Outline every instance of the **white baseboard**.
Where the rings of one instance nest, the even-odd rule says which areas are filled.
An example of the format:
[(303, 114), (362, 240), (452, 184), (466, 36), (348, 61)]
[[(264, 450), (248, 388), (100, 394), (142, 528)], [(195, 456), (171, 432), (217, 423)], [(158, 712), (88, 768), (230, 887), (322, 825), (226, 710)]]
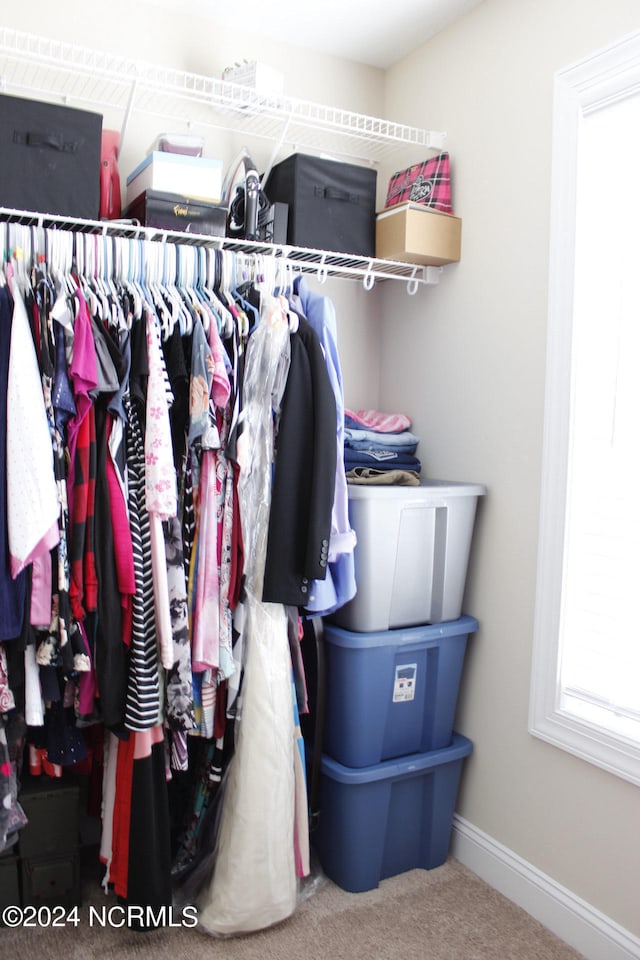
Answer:
[(451, 848), (452, 855), (473, 872), (527, 912), (589, 960), (640, 960), (640, 939), (542, 872), (509, 849), (458, 815), (454, 815)]

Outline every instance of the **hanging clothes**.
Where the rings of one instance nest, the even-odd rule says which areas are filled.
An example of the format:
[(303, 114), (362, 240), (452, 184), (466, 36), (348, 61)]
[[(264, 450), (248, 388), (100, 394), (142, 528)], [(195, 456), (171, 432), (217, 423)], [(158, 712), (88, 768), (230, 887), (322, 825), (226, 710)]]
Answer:
[(7, 286), (0, 286), (0, 641), (10, 640), (20, 635), (23, 625), (26, 584), (26, 574), (23, 570), (16, 577), (12, 576), (7, 521), (7, 416), (8, 398), (7, 394), (11, 338), (12, 306)]
[(274, 442), (273, 409), (277, 418), (289, 368), (290, 348), (287, 315), (276, 300), (266, 306), (259, 324), (248, 344), (244, 386), (243, 431), (239, 444), (240, 481), (239, 492), (246, 559), (245, 575), (244, 668), (242, 707), (235, 752), (227, 772), (211, 881), (198, 898), (199, 926), (214, 934), (244, 933), (267, 927), (291, 915), (296, 907), (296, 875), (294, 849), (295, 795), (294, 766), (294, 721), (286, 613), (281, 605), (261, 602), (269, 518), (271, 477)]
[[(7, 391), (7, 429), (6, 446), (7, 468), (7, 518), (11, 571), (14, 577), (28, 566), (35, 557), (51, 550), (58, 542), (58, 522), (59, 506), (53, 468), (53, 454), (38, 365), (26, 310), (17, 279), (12, 275), (10, 283), (13, 305)], [(29, 443), (25, 443), (25, 437), (29, 437)]]
[[(191, 872), (202, 929), (217, 934), (243, 933), (275, 924), (296, 910), (298, 879), (309, 871), (304, 749), (297, 715), (307, 699), (299, 647), (300, 615), (337, 556), (334, 505), (342, 398), (336, 386), (337, 357), (329, 358), (331, 323), (316, 330), (303, 314), (317, 305), (300, 288), (295, 307), (263, 285), (264, 263), (218, 251), (197, 259), (202, 273), (190, 275), (193, 247), (178, 250), (179, 268), (167, 283), (154, 273), (161, 245), (118, 238), (72, 236), (57, 230), (49, 249), (68, 251), (68, 260), (42, 257), (28, 278), (17, 264), (6, 266), (7, 287), (0, 286), (0, 323), (10, 331), (10, 349), (0, 354), (0, 384), (7, 406), (7, 452), (22, 457), (17, 431), (42, 438), (37, 457), (28, 444), (25, 465), (37, 510), (15, 543), (17, 508), (9, 495), (17, 486), (15, 467), (7, 460), (7, 592), (7, 646), (35, 620), (40, 642), (21, 645), (19, 657), (0, 657), (0, 696), (21, 705), (46, 763), (50, 754), (63, 767), (82, 750), (82, 727), (99, 724), (104, 740), (101, 858), (106, 870), (105, 885), (126, 903), (157, 908), (171, 904), (171, 858), (167, 774), (193, 776), (192, 757), (202, 757), (202, 770), (176, 848), (179, 871)], [(104, 260), (121, 267), (106, 279), (94, 274), (101, 246), (121, 252)], [(26, 388), (15, 376), (21, 361), (28, 365), (29, 401), (14, 411)], [(251, 288), (254, 273), (263, 286)]]
[(335, 309), (331, 300), (312, 291), (303, 276), (294, 281), (294, 306), (299, 305), (301, 311), (318, 335), (322, 347), (335, 400), (336, 412), (336, 465), (326, 577), (313, 581), (310, 586), (308, 599), (304, 606), (307, 612), (316, 616), (327, 616), (355, 597), (356, 587), (354, 551), (356, 542), (356, 535), (349, 521), (347, 483), (344, 465), (344, 400), (342, 376), (338, 345), (337, 323)]
[(319, 338), (306, 319), (300, 317), (297, 332), (290, 337), (291, 360), (279, 420), (264, 575), (263, 600), (306, 607), (311, 581), (326, 578), (336, 471), (336, 404)]

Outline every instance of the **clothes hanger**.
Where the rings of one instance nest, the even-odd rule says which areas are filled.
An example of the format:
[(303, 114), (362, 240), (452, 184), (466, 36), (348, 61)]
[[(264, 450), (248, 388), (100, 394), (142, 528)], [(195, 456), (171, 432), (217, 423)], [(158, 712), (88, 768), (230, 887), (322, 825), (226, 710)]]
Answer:
[(179, 322), (183, 307), (174, 285), (175, 281), (175, 262), (174, 257), (175, 249), (173, 244), (163, 242), (162, 247), (161, 282), (161, 290), (166, 303), (169, 315), (167, 328), (169, 337), (173, 334), (176, 326)]
[(116, 283), (115, 278), (116, 238), (107, 236), (105, 232), (101, 238), (100, 243), (102, 268), (100, 272), (102, 285), (104, 289), (109, 310), (109, 326), (112, 331), (119, 331), (125, 327), (124, 310)]
[(161, 244), (150, 240), (144, 240), (145, 258), (145, 286), (149, 294), (148, 304), (159, 326), (162, 338), (166, 339), (170, 334), (171, 314), (166, 305), (161, 287)]
[(221, 273), (221, 293), (224, 301), (227, 305), (234, 318), (235, 325), (239, 334), (241, 341), (246, 340), (249, 334), (249, 323), (247, 315), (244, 311), (240, 309), (234, 300), (232, 293), (232, 287), (235, 263), (235, 255), (233, 251), (225, 250), (221, 250), (221, 257), (222, 266)]
[(212, 262), (211, 281), (211, 286), (217, 309), (221, 316), (221, 322), (219, 325), (219, 333), (224, 340), (233, 337), (236, 325), (235, 318), (230, 309), (222, 293), (223, 273), (223, 251), (219, 249), (209, 250)]

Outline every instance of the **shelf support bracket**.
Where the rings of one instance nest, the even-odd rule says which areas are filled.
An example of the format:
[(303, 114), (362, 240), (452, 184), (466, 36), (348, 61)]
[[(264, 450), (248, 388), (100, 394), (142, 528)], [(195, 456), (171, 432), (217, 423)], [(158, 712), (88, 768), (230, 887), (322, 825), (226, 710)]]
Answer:
[(120, 132), (119, 143), (117, 149), (117, 154), (119, 157), (125, 137), (125, 135), (137, 90), (138, 80), (138, 74), (133, 79), (122, 121)]
[(369, 263), (368, 268), (363, 278), (363, 286), (366, 291), (371, 291), (374, 286), (376, 278), (372, 268), (372, 263)]
[(285, 140), (293, 115), (293, 109), (288, 114), (279, 137), (273, 148), (272, 152), (262, 177), (260, 186), (264, 190), (266, 181), (267, 181), (273, 166)]
[(317, 278), (319, 283), (323, 284), (327, 281), (328, 271), (326, 265), (326, 254), (322, 254), (321, 260), (317, 270)]
[(412, 275), (407, 284), (407, 293), (411, 296), (415, 295), (418, 289), (419, 283), (419, 279), (417, 275), (418, 271), (418, 267), (415, 267), (413, 271)]

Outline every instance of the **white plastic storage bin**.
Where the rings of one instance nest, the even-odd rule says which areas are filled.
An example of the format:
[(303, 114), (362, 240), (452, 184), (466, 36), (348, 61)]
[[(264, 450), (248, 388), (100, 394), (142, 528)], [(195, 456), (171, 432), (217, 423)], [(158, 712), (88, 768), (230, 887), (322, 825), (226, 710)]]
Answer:
[(364, 632), (381, 631), (416, 625), (454, 620), (460, 617), (478, 496), (487, 492), (483, 484), (426, 480), (416, 487), (361, 485), (349, 485), (349, 518), (358, 538), (355, 553), (355, 571), (357, 590), (355, 597), (332, 615), (331, 621), (348, 630)]

